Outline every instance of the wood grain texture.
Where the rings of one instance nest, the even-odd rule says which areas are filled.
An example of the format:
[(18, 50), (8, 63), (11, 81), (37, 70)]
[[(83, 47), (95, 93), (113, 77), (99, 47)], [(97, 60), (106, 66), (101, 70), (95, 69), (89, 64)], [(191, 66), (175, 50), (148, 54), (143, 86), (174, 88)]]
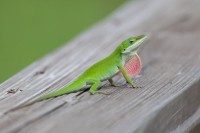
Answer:
[[(199, 122), (200, 118), (199, 112), (200, 108), (200, 33), (200, 17), (198, 13), (200, 12), (200, 0), (195, 0), (191, 1), (185, 0), (156, 0), (154, 1), (144, 0), (138, 1), (130, 1), (123, 6), (110, 16), (103, 21), (95, 25), (61, 48), (58, 49), (41, 59), (35, 62), (5, 82), (0, 85), (0, 132), (7, 133), (37, 133), (42, 133), (46, 132), (51, 133), (57, 132), (62, 133), (123, 133), (157, 133), (180, 132), (187, 132)], [(135, 36), (141, 34), (146, 34), (150, 37), (141, 48), (139, 52), (143, 63), (143, 69), (139, 76), (132, 79), (139, 85), (144, 87), (141, 89), (133, 89), (126, 83), (122, 77), (117, 77), (114, 81), (123, 86), (119, 87), (110, 87), (107, 81), (102, 86), (102, 90), (106, 92), (112, 92), (110, 96), (100, 95), (95, 95), (91, 96), (88, 92), (80, 93), (75, 93), (37, 103), (29, 107), (14, 111), (9, 111), (22, 104), (27, 103), (45, 93), (59, 89), (72, 81), (87, 68), (95, 62), (111, 53), (114, 49), (121, 41), (130, 36)], [(8, 94), (7, 91), (11, 89), (17, 90), (16, 94)]]

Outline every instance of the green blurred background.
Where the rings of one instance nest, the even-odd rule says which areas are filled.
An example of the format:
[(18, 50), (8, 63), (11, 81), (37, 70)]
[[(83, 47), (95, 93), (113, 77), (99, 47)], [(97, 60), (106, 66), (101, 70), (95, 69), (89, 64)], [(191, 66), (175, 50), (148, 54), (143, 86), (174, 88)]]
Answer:
[(83, 31), (96, 22), (105, 17), (122, 4), (126, 0), (84, 0), (80, 1), (66, 0), (0, 0), (0, 83), (4, 81), (34, 61), (67, 42), (78, 34)]

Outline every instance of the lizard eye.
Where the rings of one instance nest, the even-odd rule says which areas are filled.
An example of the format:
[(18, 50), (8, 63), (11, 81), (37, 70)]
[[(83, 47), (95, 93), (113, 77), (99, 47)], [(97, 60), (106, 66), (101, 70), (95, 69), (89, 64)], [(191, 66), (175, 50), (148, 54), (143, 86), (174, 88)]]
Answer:
[(133, 43), (134, 45), (134, 41), (133, 41), (128, 42), (132, 45)]

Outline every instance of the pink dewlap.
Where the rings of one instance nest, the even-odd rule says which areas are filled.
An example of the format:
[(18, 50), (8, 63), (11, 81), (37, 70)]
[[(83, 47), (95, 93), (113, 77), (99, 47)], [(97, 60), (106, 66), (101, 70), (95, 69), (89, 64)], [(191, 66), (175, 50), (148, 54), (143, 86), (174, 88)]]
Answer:
[(124, 66), (125, 69), (128, 76), (132, 77), (138, 75), (141, 70), (142, 66), (140, 58), (137, 54), (132, 57), (127, 61), (126, 62)]

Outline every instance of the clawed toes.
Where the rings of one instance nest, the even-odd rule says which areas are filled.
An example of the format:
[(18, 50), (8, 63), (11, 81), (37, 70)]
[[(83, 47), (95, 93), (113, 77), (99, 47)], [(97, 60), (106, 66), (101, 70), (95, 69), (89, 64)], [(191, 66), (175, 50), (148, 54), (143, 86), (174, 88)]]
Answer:
[(90, 92), (91, 95), (97, 94), (110, 95), (112, 93), (106, 93), (101, 91), (98, 91), (94, 92)]

